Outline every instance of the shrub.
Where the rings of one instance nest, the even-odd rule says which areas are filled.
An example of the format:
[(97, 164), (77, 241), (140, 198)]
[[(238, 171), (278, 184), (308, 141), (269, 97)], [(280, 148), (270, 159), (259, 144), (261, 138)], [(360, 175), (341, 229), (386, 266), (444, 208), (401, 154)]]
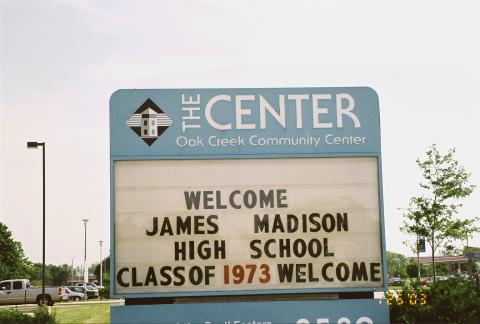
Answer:
[(474, 281), (457, 278), (445, 281), (440, 281), (431, 287), (430, 292), (431, 298), (430, 307), (434, 312), (436, 322), (454, 323), (480, 323), (480, 287), (476, 285)]
[(32, 317), (17, 310), (8, 308), (3, 308), (5, 309), (0, 309), (0, 324), (22, 323), (31, 323)]
[(419, 285), (416, 280), (409, 283), (405, 282), (401, 290), (397, 291), (397, 298), (391, 299), (390, 308), (390, 319), (391, 323), (413, 323), (420, 322), (420, 318), (425, 318), (424, 314), (427, 306), (429, 293), (428, 288)]
[[(480, 287), (470, 280), (466, 280), (459, 278), (454, 278), (444, 281), (439, 281), (427, 287), (420, 286), (415, 282), (403, 286), (401, 291), (398, 292), (400, 298), (393, 300), (390, 306), (390, 319), (392, 323), (480, 323)], [(418, 297), (426, 296), (425, 304), (419, 303), (421, 298)], [(412, 296), (416, 296), (418, 300), (412, 300)]]
[(36, 309), (34, 313), (34, 318), (32, 323), (39, 324), (54, 324), (58, 323), (54, 312), (49, 312), (49, 308), (45, 306)]
[(104, 288), (99, 290), (100, 297), (108, 299), (110, 298), (110, 278), (109, 273), (105, 273), (103, 276), (103, 284)]
[(54, 314), (50, 314), (47, 307), (39, 307), (33, 314), (33, 316), (21, 312), (15, 309), (8, 308), (0, 309), (0, 324), (54, 324), (58, 323)]

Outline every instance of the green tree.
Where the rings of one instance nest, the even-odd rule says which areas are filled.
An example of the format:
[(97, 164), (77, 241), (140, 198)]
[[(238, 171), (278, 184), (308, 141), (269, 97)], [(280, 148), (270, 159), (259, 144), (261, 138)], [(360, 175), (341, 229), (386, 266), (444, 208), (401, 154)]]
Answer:
[[(107, 256), (106, 258), (102, 260), (103, 264), (102, 269), (102, 274), (105, 274), (110, 272), (110, 256)], [(96, 264), (95, 268), (93, 272), (95, 276), (95, 277), (99, 282), (100, 274), (100, 263)]]
[(448, 275), (450, 272), (451, 267), (449, 263), (444, 262), (440, 262), (436, 264), (436, 273), (439, 275)]
[[(406, 272), (408, 277), (413, 278), (417, 278), (418, 276), (418, 265), (416, 261), (413, 261), (408, 263), (405, 267)], [(420, 273), (422, 277), (429, 277), (431, 273), (431, 267), (427, 264), (420, 264)]]
[(456, 256), (463, 255), (463, 251), (461, 248), (457, 248), (453, 245), (450, 245), (448, 244), (444, 246), (445, 249), (440, 251), (440, 255), (445, 256)]
[(393, 252), (387, 251), (387, 262), (388, 272), (390, 273), (392, 277), (396, 277), (405, 278), (407, 275), (406, 268), (407, 260), (405, 256), (401, 254)]
[(71, 276), (71, 268), (68, 264), (64, 264), (62, 265), (48, 265), (48, 269), (50, 274), (50, 280), (49, 284), (53, 286), (63, 286), (68, 284), (69, 277)]
[[(72, 276), (72, 271), (71, 266), (65, 264), (61, 265), (45, 264), (45, 284), (49, 286), (62, 286), (67, 285)], [(36, 263), (32, 265), (32, 270), (29, 277), (28, 277), (33, 285), (37, 286), (41, 286), (42, 272), (42, 263)]]
[(31, 265), (30, 261), (25, 256), (21, 243), (13, 239), (11, 232), (6, 225), (0, 222), (0, 280), (19, 278), (29, 278), (29, 273)]
[(96, 274), (95, 272), (97, 267), (99, 267), (99, 263), (96, 262), (92, 263), (89, 267), (88, 272), (89, 270), (89, 275), (94, 274), (97, 280), (99, 278)]
[[(42, 282), (42, 263), (34, 263), (32, 266), (29, 276), (32, 285), (37, 286), (41, 286)], [(45, 265), (45, 285), (50, 285), (51, 279), (51, 275), (49, 269), (49, 265)]]
[(430, 246), (434, 281), (436, 277), (435, 253), (439, 247), (446, 246), (459, 239), (465, 239), (467, 235), (479, 230), (473, 223), (479, 218), (461, 220), (454, 217), (461, 205), (458, 201), (469, 196), (474, 191), (474, 186), (468, 184), (470, 175), (458, 162), (454, 157), (455, 150), (451, 149), (443, 156), (438, 150), (434, 143), (426, 152), (427, 158), (423, 161), (417, 159), (417, 163), (423, 174), (424, 182), (420, 183), (420, 187), (424, 189), (424, 195), (416, 196), (411, 198), (408, 210), (404, 215), (404, 224), (402, 228), (404, 232), (417, 236), (425, 236), (426, 240)]

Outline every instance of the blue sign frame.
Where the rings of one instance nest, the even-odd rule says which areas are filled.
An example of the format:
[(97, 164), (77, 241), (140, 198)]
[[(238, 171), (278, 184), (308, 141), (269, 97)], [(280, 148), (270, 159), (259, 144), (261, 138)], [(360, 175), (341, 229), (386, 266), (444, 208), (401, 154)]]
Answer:
[[(383, 204), (379, 105), (377, 93), (369, 87), (350, 87), (346, 88), (300, 88), (182, 89), (129, 89), (116, 91), (110, 98), (110, 219), (111, 270), (110, 287), (112, 297), (123, 298), (171, 297), (237, 295), (385, 291), (387, 287), (387, 272)], [(114, 170), (116, 161), (149, 160), (179, 160), (297, 158), (304, 157), (377, 157), (378, 170), (381, 246), (384, 287), (371, 287), (251, 290), (227, 291), (207, 291), (119, 294), (115, 290), (115, 187)], [(163, 116), (154, 137), (141, 138), (138, 116), (148, 112), (141, 108), (150, 99), (158, 109), (156, 114)], [(258, 138), (267, 140), (272, 138), (303, 139), (304, 145), (290, 145), (286, 139), (279, 145), (260, 145)], [(231, 141), (236, 138), (245, 138), (244, 145), (211, 146), (209, 140), (214, 137), (213, 145), (219, 143), (217, 139), (227, 138)], [(321, 145), (315, 145), (314, 138), (324, 139)], [(278, 114), (284, 104), (284, 116)], [(209, 115), (205, 107), (210, 105)]]

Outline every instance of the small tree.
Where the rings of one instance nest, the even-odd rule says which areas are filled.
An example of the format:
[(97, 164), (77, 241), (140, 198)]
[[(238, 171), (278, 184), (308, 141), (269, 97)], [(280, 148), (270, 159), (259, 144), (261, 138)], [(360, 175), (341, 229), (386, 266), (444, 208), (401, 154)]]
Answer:
[(31, 265), (30, 261), (25, 256), (21, 243), (13, 239), (11, 232), (6, 225), (0, 222), (0, 280), (16, 278), (28, 278)]
[(407, 263), (407, 260), (405, 256), (401, 254), (393, 252), (387, 251), (387, 260), (388, 272), (394, 277), (399, 277), (404, 278), (408, 275), (405, 268)]
[(437, 147), (434, 143), (426, 152), (427, 158), (423, 161), (417, 159), (417, 163), (423, 174), (424, 182), (419, 184), (425, 191), (424, 195), (411, 197), (409, 209), (404, 215), (404, 224), (402, 228), (404, 232), (418, 236), (425, 236), (430, 246), (434, 281), (436, 280), (435, 253), (439, 247), (448, 245), (454, 240), (465, 238), (466, 233), (472, 233), (480, 229), (473, 225), (478, 218), (463, 220), (455, 219), (454, 216), (461, 206), (459, 200), (468, 196), (473, 192), (475, 186), (467, 184), (470, 176), (454, 157), (455, 149), (450, 149), (445, 156), (438, 151)]

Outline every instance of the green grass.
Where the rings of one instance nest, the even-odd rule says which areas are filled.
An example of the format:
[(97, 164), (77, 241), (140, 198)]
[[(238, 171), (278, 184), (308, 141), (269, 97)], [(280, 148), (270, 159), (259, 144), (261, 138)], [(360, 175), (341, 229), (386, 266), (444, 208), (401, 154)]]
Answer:
[(110, 304), (95, 304), (89, 305), (87, 301), (84, 305), (55, 307), (54, 311), (56, 314), (56, 319), (61, 323), (76, 323), (110, 323)]

